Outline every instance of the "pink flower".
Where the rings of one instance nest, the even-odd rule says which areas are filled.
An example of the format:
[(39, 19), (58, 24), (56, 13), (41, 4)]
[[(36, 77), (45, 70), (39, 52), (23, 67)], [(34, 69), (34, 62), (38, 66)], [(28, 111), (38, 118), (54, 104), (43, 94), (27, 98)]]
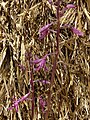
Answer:
[(48, 0), (49, 3), (52, 4), (52, 0)]
[(42, 82), (40, 83), (46, 84), (50, 84), (50, 82), (46, 80), (43, 80), (39, 82)]
[(79, 30), (73, 27), (71, 29), (73, 33), (79, 36), (83, 36), (84, 35), (83, 32), (82, 32)]
[(39, 39), (43, 39), (49, 32), (49, 29), (52, 24), (53, 23), (49, 24), (46, 25), (41, 28), (40, 27), (39, 34)]
[(17, 100), (14, 98), (12, 106), (7, 109), (10, 110), (11, 110), (15, 108), (17, 113), (18, 111), (18, 107), (19, 103), (24, 101), (24, 100), (28, 99), (28, 98), (30, 94), (30, 92), (28, 93), (24, 96), (20, 98)]
[(66, 7), (63, 8), (60, 12), (60, 16), (61, 18), (67, 9), (76, 8), (76, 6), (72, 4), (67, 4)]
[(68, 9), (72, 8), (76, 8), (76, 6), (72, 4), (67, 4), (66, 8)]
[(28, 96), (29, 98), (30, 93), (31, 92), (28, 93), (22, 97), (21, 96), (21, 101), (27, 100)]
[(44, 112), (45, 107), (46, 105), (46, 101), (44, 100), (43, 99), (40, 95), (39, 102), (40, 106), (43, 112)]
[(47, 70), (46, 63), (46, 59), (48, 55), (47, 53), (43, 58), (39, 59), (37, 58), (36, 60), (32, 61), (30, 61), (36, 65), (38, 66), (35, 68), (35, 71), (39, 71), (41, 68), (45, 68), (43, 69)]
[(40, 82), (44, 84), (49, 84), (51, 83), (47, 80), (36, 80), (32, 82), (39, 82), (40, 84)]
[(20, 100), (20, 99), (16, 100), (15, 100), (12, 105), (12, 106), (7, 109), (10, 110), (11, 110), (15, 108), (17, 113), (18, 111), (18, 106), (21, 101)]

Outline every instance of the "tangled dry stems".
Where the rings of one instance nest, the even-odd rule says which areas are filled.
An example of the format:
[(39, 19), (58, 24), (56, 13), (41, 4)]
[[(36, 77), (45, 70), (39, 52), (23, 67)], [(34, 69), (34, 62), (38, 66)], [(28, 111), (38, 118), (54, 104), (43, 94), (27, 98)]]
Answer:
[[(38, 38), (38, 32), (41, 27), (48, 23), (56, 21), (56, 11), (55, 7), (50, 5), (47, 0), (33, 0), (29, 1), (27, 0), (23, 0), (19, 1), (19, 0), (14, 1), (14, 0), (4, 2), (3, 0), (0, 3), (0, 11), (1, 15), (0, 20), (0, 30), (1, 28), (0, 37), (0, 120), (14, 120), (18, 119), (23, 120), (31, 120), (31, 113), (32, 115), (31, 106), (32, 104), (30, 100), (22, 102), (19, 107), (18, 114), (15, 110), (9, 111), (7, 109), (11, 104), (13, 96), (19, 98), (27, 93), (30, 88), (29, 79), (30, 81), (30, 76), (28, 72), (30, 71), (29, 65), (28, 61), (25, 56), (25, 53), (32, 52), (32, 59), (36, 55), (41, 58), (41, 57), (49, 52), (55, 53), (56, 46), (56, 34), (52, 32), (45, 38), (41, 42)], [(84, 37), (79, 37), (73, 34), (66, 28), (61, 29), (60, 32), (59, 54), (58, 59), (56, 72), (53, 87), (52, 85), (51, 100), (51, 109), (49, 115), (48, 120), (85, 120), (90, 119), (90, 32), (89, 34), (90, 28), (90, 19), (87, 6), (88, 1), (84, 2), (81, 0), (77, 0), (73, 2), (76, 6), (77, 4), (77, 9), (71, 9), (66, 11), (64, 15), (60, 19), (60, 23), (61, 25), (65, 24), (69, 24), (74, 26), (80, 30), (84, 33)], [(35, 99), (34, 120), (39, 119), (44, 120), (44, 114), (40, 108), (38, 102), (40, 94), (47, 101), (49, 85), (46, 85), (35, 83), (34, 88), (36, 100)], [(39, 72), (33, 72), (33, 76), (34, 80), (42, 79), (46, 79), (50, 81), (52, 68), (52, 64), (54, 60), (54, 55), (47, 58), (47, 65), (50, 71), (46, 72), (42, 70)], [(27, 69), (26, 71), (22, 71), (18, 66), (18, 64), (24, 65)], [(64, 4), (70, 3), (72, 0), (65, 0)], [(52, 26), (51, 30), (52, 29), (56, 29), (56, 26)], [(47, 105), (45, 109), (47, 111)], [(32, 99), (31, 95), (29, 98)]]

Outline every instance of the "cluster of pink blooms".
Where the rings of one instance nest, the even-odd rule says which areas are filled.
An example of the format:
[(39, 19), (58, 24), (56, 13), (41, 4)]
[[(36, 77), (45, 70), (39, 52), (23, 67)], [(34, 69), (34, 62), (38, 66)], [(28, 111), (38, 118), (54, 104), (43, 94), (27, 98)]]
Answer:
[(38, 57), (36, 60), (30, 61), (36, 65), (37, 65), (37, 67), (33, 69), (36, 71), (38, 71), (42, 68), (44, 68), (44, 70), (48, 70), (47, 66), (46, 65), (46, 59), (48, 55), (47, 53), (43, 58), (39, 59)]
[[(48, 70), (47, 66), (46, 65), (46, 60), (48, 55), (49, 55), (51, 54), (46, 54), (45, 56), (40, 59), (39, 58), (35, 58), (37, 59), (30, 62), (32, 63), (37, 66), (33, 69), (36, 71), (38, 71), (43, 68), (45, 69), (43, 70)], [(11, 110), (15, 108), (17, 113), (18, 111), (18, 105), (25, 100), (27, 100), (30, 94), (30, 92), (27, 93), (27, 94), (20, 98), (16, 100), (15, 98), (13, 101), (13, 102), (12, 106), (7, 109), (10, 110)], [(49, 31), (50, 33), (50, 27), (55, 23), (50, 23), (46, 25), (41, 28), (40, 27), (39, 34), (39, 38), (40, 40), (43, 39), (47, 34), (48, 36)], [(84, 34), (79, 30), (73, 27), (70, 27), (71, 31), (75, 34), (79, 36), (83, 36)], [(46, 103), (41, 96), (39, 101), (41, 108), (42, 106), (42, 111), (44, 111), (44, 106), (45, 108)], [(68, 4), (63, 10), (62, 9), (63, 13), (68, 9), (72, 8), (76, 8), (75, 5), (71, 4)], [(47, 84), (51, 83), (47, 81), (49, 80), (38, 80), (38, 81), (43, 83), (44, 85), (46, 83)], [(20, 68), (25, 70), (25, 68), (23, 66), (19, 65)], [(50, 5), (52, 2), (52, 0), (49, 0)], [(34, 80), (33, 82), (35, 82)]]

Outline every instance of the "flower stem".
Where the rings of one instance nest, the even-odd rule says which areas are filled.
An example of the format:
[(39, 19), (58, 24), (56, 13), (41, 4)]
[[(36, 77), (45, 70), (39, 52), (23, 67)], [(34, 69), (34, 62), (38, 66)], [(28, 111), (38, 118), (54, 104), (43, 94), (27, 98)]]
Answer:
[(56, 48), (56, 52), (53, 64), (52, 72), (51, 77), (51, 81), (50, 88), (48, 94), (47, 108), (48, 107), (47, 113), (45, 117), (45, 120), (47, 120), (50, 112), (51, 104), (51, 93), (54, 81), (56, 69), (56, 65), (58, 57), (59, 49), (59, 38), (60, 28), (60, 24), (59, 20), (60, 18), (59, 9), (60, 5), (59, 7), (60, 3), (60, 0), (58, 0), (57, 13), (57, 27), (56, 40), (57, 45)]

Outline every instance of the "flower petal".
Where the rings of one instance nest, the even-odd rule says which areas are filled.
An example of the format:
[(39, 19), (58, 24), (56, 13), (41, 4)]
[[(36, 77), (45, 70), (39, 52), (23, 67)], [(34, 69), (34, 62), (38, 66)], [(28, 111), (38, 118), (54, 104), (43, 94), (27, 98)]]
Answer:
[(18, 107), (19, 103), (27, 99), (30, 94), (30, 92), (28, 93), (22, 97), (17, 100), (14, 100), (12, 106), (7, 109), (10, 110), (11, 110), (15, 108), (17, 113), (18, 111)]
[(48, 24), (44, 26), (41, 28), (40, 27), (39, 34), (39, 39), (43, 39), (49, 32), (49, 29), (52, 24), (51, 22), (50, 24)]
[(31, 92), (28, 93), (21, 98), (21, 101), (23, 101), (27, 99), (29, 97), (30, 93)]
[(46, 31), (49, 27), (50, 29), (50, 27), (52, 24), (53, 23), (49, 24), (48, 24), (44, 26), (41, 28), (40, 27), (39, 33)]
[(52, 0), (48, 0), (49, 4), (52, 4)]
[(40, 95), (39, 102), (39, 103), (42, 109), (42, 112), (46, 112), (44, 110), (46, 105), (46, 101), (44, 100), (43, 99)]
[(39, 38), (40, 40), (44, 38), (48, 33), (48, 30), (44, 31), (39, 34)]
[(73, 33), (79, 36), (83, 36), (84, 35), (83, 32), (82, 32), (79, 30), (73, 27), (70, 29), (74, 32)]
[(68, 9), (69, 8), (75, 8), (76, 6), (72, 4), (67, 4), (66, 8)]
[(46, 80), (43, 80), (39, 82), (42, 82), (40, 83), (46, 84), (50, 84), (50, 82)]
[(14, 106), (12, 106), (7, 109), (10, 110), (14, 109)]

